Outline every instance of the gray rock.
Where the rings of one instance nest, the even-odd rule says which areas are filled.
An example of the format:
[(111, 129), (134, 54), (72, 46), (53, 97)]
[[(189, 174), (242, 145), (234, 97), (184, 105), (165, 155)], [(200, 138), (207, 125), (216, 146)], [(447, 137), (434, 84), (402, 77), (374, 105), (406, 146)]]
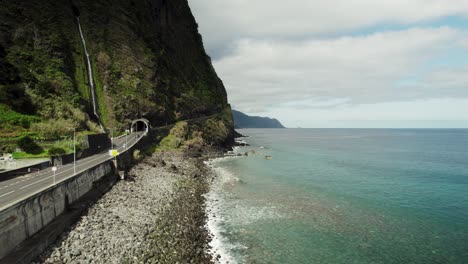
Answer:
[(75, 248), (71, 250), (71, 255), (73, 256), (77, 256), (81, 255), (81, 250), (77, 248)]

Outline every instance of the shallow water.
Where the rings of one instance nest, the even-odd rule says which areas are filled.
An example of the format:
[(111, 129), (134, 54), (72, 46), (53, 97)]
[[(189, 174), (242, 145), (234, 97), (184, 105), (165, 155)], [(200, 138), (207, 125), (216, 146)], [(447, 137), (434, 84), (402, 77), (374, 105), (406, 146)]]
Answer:
[[(240, 130), (252, 146), (236, 149), (241, 153), (253, 150), (248, 157), (220, 159), (211, 163), (220, 176), (209, 196), (214, 216), (210, 217), (210, 227), (216, 232), (215, 247), (222, 251), (222, 261), (245, 263), (468, 263), (468, 130), (303, 129), (263, 130)], [(264, 159), (272, 155), (272, 160)]]

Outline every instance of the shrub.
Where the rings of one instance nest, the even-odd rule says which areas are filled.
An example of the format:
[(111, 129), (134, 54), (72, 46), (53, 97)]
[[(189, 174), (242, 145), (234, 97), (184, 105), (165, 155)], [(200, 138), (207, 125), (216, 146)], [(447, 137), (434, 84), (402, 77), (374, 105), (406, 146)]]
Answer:
[(36, 123), (31, 126), (32, 130), (33, 130), (39, 134), (42, 138), (49, 139), (57, 139), (63, 136), (67, 135), (71, 135), (72, 131), (75, 126), (75, 124), (72, 120), (64, 119), (59, 119), (57, 120), (49, 120), (46, 122)]
[(163, 138), (159, 144), (158, 150), (168, 150), (180, 148), (183, 144), (187, 136), (189, 130), (187, 122), (182, 121), (175, 124), (173, 128), (170, 131), (169, 135)]
[(175, 149), (179, 148), (182, 144), (184, 139), (176, 137), (173, 135), (169, 135), (166, 137), (160, 142), (159, 147), (160, 150), (168, 150)]
[(25, 152), (29, 154), (39, 154), (43, 152), (43, 150), (40, 146), (35, 143), (33, 139), (32, 139), (28, 136), (24, 136), (17, 143), (20, 148)]
[(188, 130), (188, 126), (187, 122), (182, 121), (177, 123), (176, 122), (175, 126), (171, 129), (170, 134), (178, 138), (186, 138), (187, 136)]
[(0, 104), (0, 123), (5, 124), (16, 126), (19, 126), (25, 128), (29, 128), (32, 123), (39, 122), (41, 118), (34, 116), (21, 114), (14, 111), (7, 107), (7, 106)]
[(66, 154), (66, 152), (63, 148), (53, 147), (48, 150), (48, 154), (51, 156), (55, 156), (62, 155)]

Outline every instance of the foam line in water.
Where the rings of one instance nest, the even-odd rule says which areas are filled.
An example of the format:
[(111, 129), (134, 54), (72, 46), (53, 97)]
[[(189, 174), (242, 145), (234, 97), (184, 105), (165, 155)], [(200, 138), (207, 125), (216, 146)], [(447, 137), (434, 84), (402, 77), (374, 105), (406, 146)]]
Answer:
[(212, 236), (210, 244), (211, 249), (210, 252), (216, 260), (217, 254), (222, 257), (215, 262), (223, 264), (228, 263), (233, 264), (239, 261), (230, 253), (237, 248), (242, 247), (242, 245), (236, 245), (229, 242), (223, 234), (225, 231), (222, 225), (225, 221), (223, 217), (223, 210), (222, 206), (223, 202), (223, 197), (220, 191), (221, 186), (227, 181), (233, 177), (229, 172), (213, 166), (214, 164), (227, 158), (217, 158), (205, 163), (219, 176), (213, 184), (210, 191), (206, 196), (207, 200), (207, 208), (208, 220), (206, 225)]

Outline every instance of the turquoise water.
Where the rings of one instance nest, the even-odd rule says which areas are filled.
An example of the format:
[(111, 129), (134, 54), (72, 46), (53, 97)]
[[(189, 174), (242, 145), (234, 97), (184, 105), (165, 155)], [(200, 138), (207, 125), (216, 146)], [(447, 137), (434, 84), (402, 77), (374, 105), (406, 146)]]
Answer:
[[(236, 149), (238, 153), (251, 152), (248, 157), (219, 159), (212, 163), (219, 177), (209, 198), (213, 213), (210, 224), (216, 236), (213, 245), (223, 256), (222, 261), (245, 263), (462, 263), (468, 263), (468, 130), (305, 129), (263, 130), (250, 129), (238, 131), (250, 137), (244, 139), (253, 146)], [(271, 160), (265, 159), (266, 155), (272, 156)]]

